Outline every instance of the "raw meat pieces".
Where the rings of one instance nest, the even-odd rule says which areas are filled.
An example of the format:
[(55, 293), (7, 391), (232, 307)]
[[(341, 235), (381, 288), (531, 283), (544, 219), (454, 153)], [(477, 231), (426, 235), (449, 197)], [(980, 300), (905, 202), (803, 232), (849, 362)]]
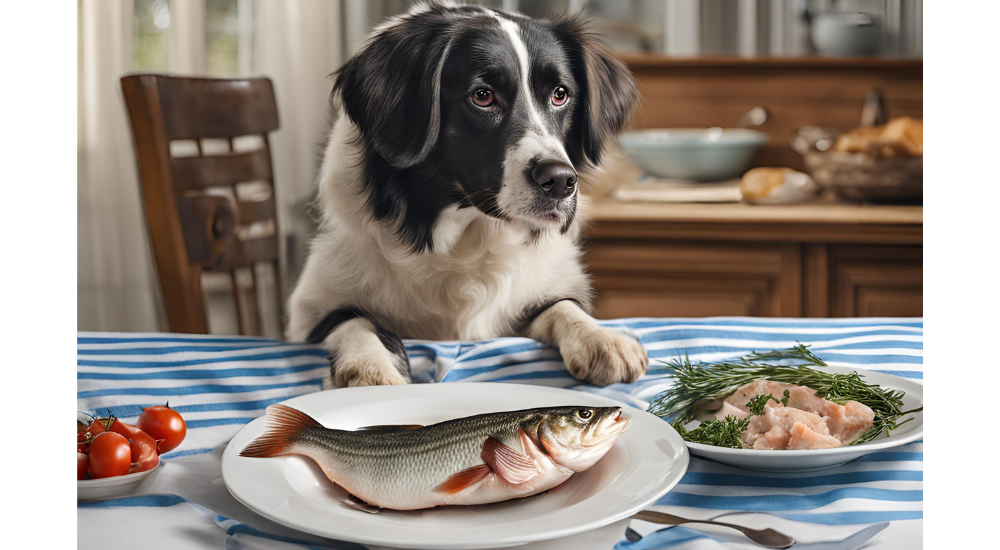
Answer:
[(745, 448), (769, 450), (818, 449), (837, 447), (847, 445), (856, 440), (873, 425), (874, 412), (864, 404), (853, 401), (840, 405), (817, 396), (815, 390), (807, 387), (761, 379), (740, 387), (722, 403), (722, 408), (715, 414), (720, 420), (728, 415), (741, 419), (749, 415), (748, 402), (758, 395), (770, 395), (781, 401), (788, 390), (786, 405), (770, 401), (765, 405), (764, 414), (752, 417), (748, 427), (741, 436), (741, 442)]

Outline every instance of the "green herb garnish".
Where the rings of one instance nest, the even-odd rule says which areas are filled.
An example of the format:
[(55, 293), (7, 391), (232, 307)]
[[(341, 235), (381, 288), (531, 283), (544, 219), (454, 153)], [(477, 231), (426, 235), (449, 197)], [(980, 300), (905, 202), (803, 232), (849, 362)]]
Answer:
[[(799, 344), (793, 348), (760, 353), (755, 352), (735, 360), (693, 365), (687, 357), (674, 359), (666, 363), (674, 372), (674, 386), (652, 398), (648, 411), (671, 422), (687, 440), (702, 443), (717, 441), (728, 443), (720, 446), (732, 447), (733, 439), (727, 434), (738, 426), (734, 423), (719, 425), (730, 421), (729, 416), (725, 420), (705, 421), (698, 429), (681, 431), (684, 425), (695, 419), (703, 403), (725, 398), (741, 386), (760, 379), (806, 386), (815, 390), (818, 396), (842, 405), (851, 400), (859, 402), (871, 408), (874, 413), (874, 425), (851, 444), (864, 443), (892, 430), (910, 420), (899, 421), (902, 416), (921, 411), (922, 407), (906, 411), (902, 410), (902, 391), (884, 389), (874, 384), (866, 384), (858, 373), (842, 374), (821, 371), (810, 367), (826, 367), (826, 363), (814, 355), (806, 346)], [(699, 440), (689, 438), (707, 424), (706, 430), (696, 436)], [(787, 405), (788, 395), (787, 390), (780, 402)], [(770, 399), (779, 400), (767, 395), (760, 407)]]
[(715, 446), (739, 449), (743, 447), (740, 441), (740, 436), (749, 424), (749, 417), (739, 420), (732, 416), (727, 416), (722, 420), (710, 420), (703, 422), (694, 430), (688, 431), (680, 424), (673, 425), (680, 435), (687, 441)]
[(771, 395), (758, 395), (750, 399), (749, 403), (746, 404), (750, 412), (750, 416), (762, 415), (764, 412), (766, 403), (771, 400), (780, 403), (782, 402)]
[(740, 435), (749, 426), (750, 418), (764, 413), (765, 404), (770, 400), (782, 402), (770, 395), (756, 395), (746, 405), (750, 411), (750, 415), (740, 420), (728, 415), (722, 420), (709, 420), (702, 423), (694, 430), (688, 431), (679, 423), (674, 426), (684, 439), (693, 442), (728, 448), (741, 448)]

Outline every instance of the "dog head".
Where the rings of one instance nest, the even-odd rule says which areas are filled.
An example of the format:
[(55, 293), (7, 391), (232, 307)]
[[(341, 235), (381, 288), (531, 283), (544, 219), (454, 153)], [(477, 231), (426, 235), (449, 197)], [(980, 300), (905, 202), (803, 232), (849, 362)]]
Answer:
[(368, 153), (366, 169), (370, 203), (377, 217), (394, 219), (402, 237), (417, 249), (432, 247), (430, 226), (446, 206), (474, 207), (488, 215), (539, 230), (557, 228), (566, 231), (574, 220), (579, 186), (578, 171), (599, 163), (604, 149), (625, 124), (637, 101), (636, 85), (626, 67), (586, 30), (584, 22), (574, 16), (539, 20), (480, 7), (425, 4), (376, 28), (367, 45), (337, 73), (335, 89), (350, 120), (356, 125)]

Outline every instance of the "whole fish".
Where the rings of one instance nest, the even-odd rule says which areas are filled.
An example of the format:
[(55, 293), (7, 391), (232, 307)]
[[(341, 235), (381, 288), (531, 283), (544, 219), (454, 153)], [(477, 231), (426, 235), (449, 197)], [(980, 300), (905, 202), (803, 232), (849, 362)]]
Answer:
[(477, 415), (424, 426), (378, 426), (368, 430), (351, 431), (326, 428), (303, 412), (283, 405), (273, 405), (267, 408), (268, 430), (240, 452), (245, 457), (305, 456), (316, 462), (327, 477), (362, 502), (354, 505), (367, 511), (377, 511), (366, 506), (399, 510), (413, 510), (439, 506), (484, 504), (533, 495), (553, 488), (567, 480), (573, 473), (585, 471), (602, 458), (628, 426), (630, 419), (622, 416), (622, 407), (563, 407), (541, 408)]

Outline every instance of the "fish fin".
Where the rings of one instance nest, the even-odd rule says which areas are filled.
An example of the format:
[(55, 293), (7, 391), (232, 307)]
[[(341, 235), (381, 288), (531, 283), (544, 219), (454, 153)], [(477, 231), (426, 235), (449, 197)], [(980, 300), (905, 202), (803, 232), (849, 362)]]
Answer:
[(372, 514), (377, 514), (381, 511), (379, 508), (371, 505), (357, 497), (351, 494), (349, 494), (347, 498), (340, 503), (347, 507), (367, 513)]
[(240, 452), (240, 456), (249, 457), (271, 457), (285, 454), (293, 439), (302, 429), (323, 426), (305, 413), (284, 405), (276, 404), (268, 407), (266, 413), (268, 424), (268, 430), (248, 445)]
[(357, 428), (356, 431), (380, 431), (403, 430), (409, 430), (423, 428), (423, 425), (411, 424), (407, 425), (377, 425), (365, 426)]
[(536, 466), (532, 459), (490, 436), (484, 444), (481, 455), (484, 462), (496, 473), (510, 483), (515, 485), (526, 482), (536, 475), (537, 471)]
[(450, 476), (443, 482), (434, 488), (434, 492), (440, 492), (452, 494), (459, 492), (479, 482), (492, 472), (489, 466), (485, 464), (481, 464), (460, 471)]

